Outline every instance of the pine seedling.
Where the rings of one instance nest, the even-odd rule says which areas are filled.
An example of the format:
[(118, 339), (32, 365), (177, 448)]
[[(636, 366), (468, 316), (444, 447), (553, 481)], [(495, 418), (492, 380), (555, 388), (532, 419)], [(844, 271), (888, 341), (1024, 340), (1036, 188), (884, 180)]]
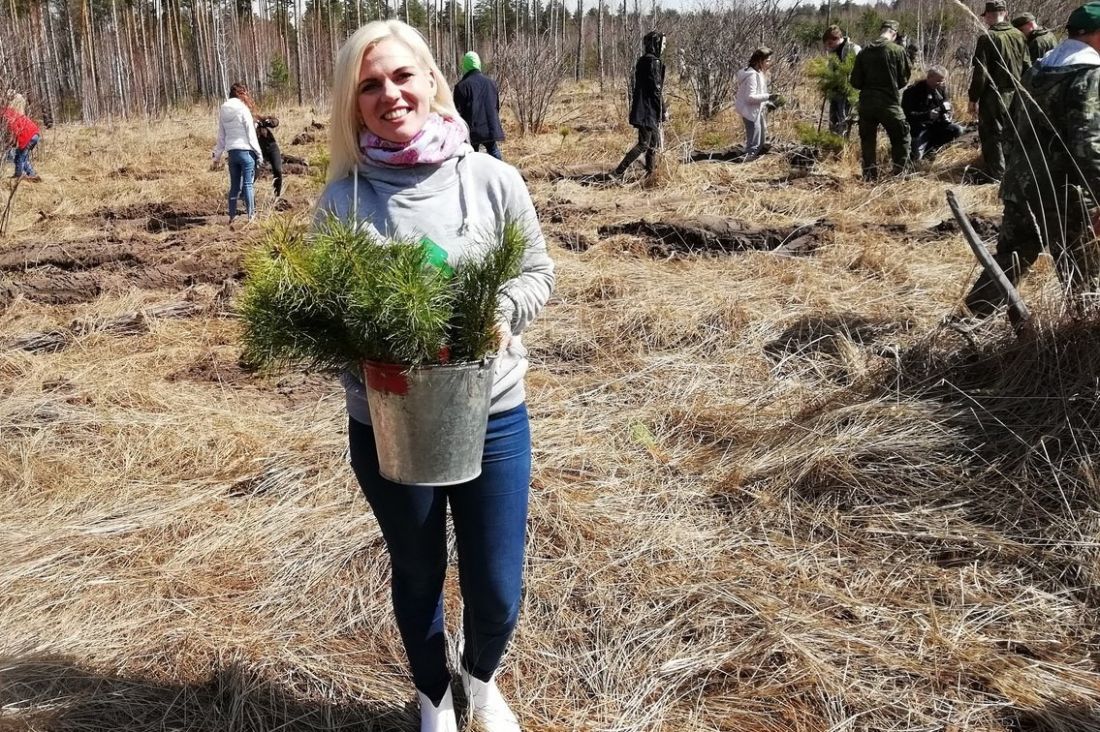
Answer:
[(520, 225), (509, 221), (496, 236), (496, 240), (482, 246), (481, 251), (460, 263), (456, 277), (456, 286), (454, 316), (449, 327), (452, 356), (457, 361), (477, 360), (494, 351), (498, 345), (499, 298), (505, 284), (519, 274), (526, 247), (526, 237)]
[(339, 308), (326, 300), (319, 288), (312, 256), (303, 224), (278, 218), (270, 229), (263, 245), (249, 254), (244, 261), (247, 283), (239, 304), (239, 311), (246, 324), (244, 339), (244, 360), (256, 366), (275, 367), (299, 363), (318, 368), (334, 366), (352, 354), (345, 341)]
[(278, 218), (269, 228), (264, 244), (246, 257), (246, 282), (239, 306), (244, 323), (244, 357), (256, 365), (270, 368), (291, 365), (313, 368), (349, 368), (363, 360), (413, 365), (477, 360), (493, 352), (498, 344), (498, 301), (504, 284), (519, 273), (526, 240), (518, 225), (506, 225), (495, 241), (461, 262), (457, 273), (435, 265), (422, 243), (378, 240), (372, 229), (329, 218), (308, 234), (303, 225)]
[(849, 82), (856, 58), (854, 54), (843, 61), (836, 59), (834, 54), (827, 57), (818, 57), (811, 59), (807, 66), (807, 75), (814, 80), (818, 91), (827, 98), (846, 98), (850, 104), (855, 104), (858, 100), (858, 91)]
[(371, 360), (414, 365), (438, 362), (446, 342), (447, 328), (453, 309), (453, 295), (447, 275), (429, 263), (426, 251), (419, 243), (395, 242), (382, 247), (385, 255), (374, 277), (365, 278), (356, 295), (366, 295), (358, 304), (357, 311), (374, 320), (374, 326), (382, 337), (372, 344), (366, 356)]

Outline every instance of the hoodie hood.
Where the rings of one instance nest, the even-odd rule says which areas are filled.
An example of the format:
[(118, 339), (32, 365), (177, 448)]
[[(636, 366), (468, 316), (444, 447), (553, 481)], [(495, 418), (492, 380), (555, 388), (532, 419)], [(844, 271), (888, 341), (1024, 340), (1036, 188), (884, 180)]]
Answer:
[(665, 35), (656, 31), (651, 31), (644, 36), (643, 43), (644, 53), (660, 57), (663, 52), (665, 43)]
[[(359, 195), (357, 190), (359, 185), (366, 184), (389, 195), (403, 193), (414, 199), (430, 202), (437, 193), (452, 186), (458, 186), (461, 219), (460, 232), (462, 236), (468, 235), (470, 227), (469, 221), (471, 213), (470, 197), (475, 185), (470, 179), (466, 156), (474, 151), (469, 144), (463, 143), (452, 157), (439, 164), (428, 164), (397, 167), (379, 165), (361, 158), (357, 167), (358, 173), (353, 180), (353, 206), (357, 205)], [(359, 216), (356, 209), (354, 215)]]
[(1087, 44), (1073, 39), (1067, 39), (1053, 49), (1038, 62), (1039, 67), (1044, 71), (1052, 70), (1057, 68), (1077, 65), (1100, 66), (1100, 53)]

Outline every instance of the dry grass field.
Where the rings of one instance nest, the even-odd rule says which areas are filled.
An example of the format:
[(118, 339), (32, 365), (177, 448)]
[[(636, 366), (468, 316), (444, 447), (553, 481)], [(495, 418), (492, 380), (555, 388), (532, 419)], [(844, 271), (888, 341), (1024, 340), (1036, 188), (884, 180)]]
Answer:
[[(1048, 258), (1023, 288), (1037, 322), (1018, 340), (1002, 318), (965, 333), (942, 325), (975, 275), (974, 259), (950, 219), (943, 192), (953, 187), (990, 238), (1000, 214), (994, 187), (957, 184), (976, 147), (952, 148), (921, 174), (872, 186), (859, 182), (854, 151), (807, 177), (793, 177), (781, 153), (747, 165), (680, 162), (680, 153), (741, 142), (730, 113), (707, 125), (673, 121), (658, 181), (596, 186), (570, 171), (613, 166), (634, 139), (615, 108), (589, 86), (567, 88), (547, 133), (505, 143), (505, 156), (527, 176), (559, 269), (556, 295), (528, 335), (535, 462), (526, 591), (519, 630), (500, 677), (527, 731), (795, 732), (1100, 730), (1100, 479), (1097, 474), (1100, 322), (1065, 317)], [(417, 713), (390, 607), (382, 539), (345, 462), (346, 421), (339, 384), (330, 374), (254, 374), (240, 368), (233, 306), (243, 253), (274, 214), (268, 178), (259, 181), (260, 226), (226, 227), (224, 173), (205, 170), (213, 137), (213, 112), (202, 110), (164, 120), (50, 130), (37, 163), (44, 182), (19, 188), (9, 232), (0, 249), (0, 730), (43, 730), (413, 730)], [(284, 152), (316, 161), (324, 150), (319, 111), (286, 109), (279, 133)], [(702, 254), (664, 225), (710, 216), (758, 227)], [(320, 186), (309, 173), (288, 176), (291, 211), (307, 214)], [(789, 140), (797, 109), (777, 114), (774, 135)], [(457, 584), (448, 577), (449, 625), (457, 629)], [(799, 254), (786, 256), (743, 246), (771, 248), (800, 238)], [(290, 144), (304, 130), (317, 142)]]

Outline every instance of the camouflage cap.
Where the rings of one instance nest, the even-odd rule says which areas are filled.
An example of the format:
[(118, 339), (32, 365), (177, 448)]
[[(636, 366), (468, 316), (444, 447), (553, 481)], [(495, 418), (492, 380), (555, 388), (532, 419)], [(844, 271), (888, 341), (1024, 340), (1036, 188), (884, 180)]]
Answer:
[(1068, 32), (1072, 35), (1084, 33), (1090, 33), (1100, 29), (1100, 2), (1090, 2), (1079, 7), (1070, 14), (1066, 27)]
[(884, 20), (880, 26), (880, 30), (889, 30), (898, 31), (899, 27), (898, 21), (894, 20)]
[(1025, 12), (1013, 18), (1011, 22), (1014, 27), (1018, 29), (1027, 24), (1036, 22), (1036, 17), (1031, 13)]
[(1008, 9), (1005, 0), (986, 0), (984, 13), (995, 13), (1004, 12)]

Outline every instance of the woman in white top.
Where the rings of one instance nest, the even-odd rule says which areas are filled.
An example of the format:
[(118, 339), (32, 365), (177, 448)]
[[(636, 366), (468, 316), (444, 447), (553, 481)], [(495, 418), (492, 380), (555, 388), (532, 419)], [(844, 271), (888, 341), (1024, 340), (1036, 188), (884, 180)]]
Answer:
[(248, 219), (253, 220), (255, 207), (253, 182), (256, 170), (262, 162), (262, 153), (256, 133), (253, 111), (255, 107), (245, 85), (239, 81), (230, 86), (229, 97), (220, 107), (218, 116), (217, 141), (212, 153), (213, 164), (217, 166), (223, 152), (227, 151), (230, 185), (228, 196), (228, 212), (231, 225), (236, 216), (238, 198), (243, 191), (246, 202)]
[(752, 54), (747, 67), (738, 72), (735, 108), (742, 118), (745, 126), (746, 140), (743, 160), (747, 162), (756, 159), (760, 154), (766, 138), (766, 124), (765, 113), (767, 104), (775, 99), (775, 95), (769, 94), (766, 73), (771, 65), (772, 50), (766, 47), (759, 47)]

